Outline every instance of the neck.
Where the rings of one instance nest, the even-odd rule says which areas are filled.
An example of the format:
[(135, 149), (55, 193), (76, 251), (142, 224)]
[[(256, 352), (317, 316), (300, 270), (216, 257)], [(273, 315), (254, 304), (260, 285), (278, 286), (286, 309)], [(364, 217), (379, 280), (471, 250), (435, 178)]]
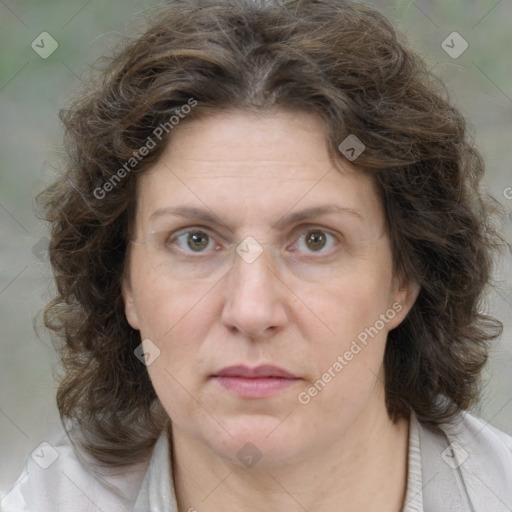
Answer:
[(172, 450), (173, 476), (179, 511), (220, 512), (232, 512), (241, 510), (287, 512), (335, 512), (354, 512), (362, 510), (369, 512), (395, 512), (402, 509), (407, 486), (408, 420), (400, 420), (394, 424), (389, 418), (383, 402), (384, 412), (371, 410), (362, 414), (349, 430), (334, 444), (315, 451), (314, 455), (285, 465), (277, 465), (258, 469), (257, 465), (248, 469), (218, 456), (197, 439), (192, 439), (173, 425), (172, 432)]

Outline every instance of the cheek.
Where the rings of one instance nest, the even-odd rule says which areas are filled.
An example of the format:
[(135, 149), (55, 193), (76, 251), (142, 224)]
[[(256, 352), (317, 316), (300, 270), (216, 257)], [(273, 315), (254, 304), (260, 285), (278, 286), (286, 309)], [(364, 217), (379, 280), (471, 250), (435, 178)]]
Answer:
[(208, 293), (213, 284), (205, 281), (182, 281), (171, 278), (161, 269), (142, 264), (139, 268), (138, 276), (133, 280), (133, 288), (136, 299), (136, 307), (140, 321), (142, 336), (152, 339), (157, 343), (164, 343), (169, 338), (174, 337), (176, 332), (186, 330), (188, 341), (193, 341), (195, 328), (199, 327), (197, 320), (200, 311), (208, 299)]
[(322, 284), (321, 289), (310, 288), (304, 291), (303, 295), (309, 298), (309, 302), (313, 311), (318, 312), (318, 318), (329, 327), (329, 332), (336, 338), (345, 339), (356, 336), (364, 329), (374, 324), (390, 307), (391, 273), (383, 271), (384, 267), (362, 265), (358, 268), (352, 268), (328, 284)]
[(179, 381), (189, 381), (191, 373), (189, 369), (196, 361), (201, 340), (205, 338), (208, 326), (208, 293), (212, 286), (205, 283), (177, 281), (170, 278), (158, 270), (142, 264), (137, 269), (137, 273), (132, 279), (132, 287), (135, 300), (135, 306), (139, 320), (141, 339), (149, 339), (157, 346), (160, 353), (158, 359), (148, 367), (149, 375), (156, 386), (174, 386), (172, 376)]
[(142, 314), (141, 329), (141, 337), (151, 339), (159, 349), (159, 356), (147, 369), (154, 388), (167, 413), (177, 425), (187, 425), (198, 420), (200, 413), (192, 397), (199, 396), (201, 383), (200, 377), (202, 364), (200, 356), (201, 344), (207, 335), (208, 323), (206, 316), (207, 294), (209, 287), (204, 290), (200, 285), (185, 285), (164, 280), (161, 276), (152, 277), (148, 275), (139, 291), (139, 310)]
[(390, 320), (394, 313), (388, 305), (388, 294), (381, 289), (389, 290), (389, 282), (379, 280), (374, 272), (365, 274), (359, 274), (357, 279), (349, 276), (334, 283), (318, 298), (317, 306), (322, 313), (323, 319), (330, 328), (328, 335), (311, 337), (311, 357), (314, 361), (317, 372), (316, 377), (304, 391), (299, 402), (306, 409), (309, 418), (325, 417), (325, 425), (331, 421), (331, 414), (333, 410), (341, 412), (346, 421), (353, 417), (370, 398), (380, 378), (388, 330), (387, 323), (381, 319), (381, 315), (391, 311), (386, 318)]
[[(382, 365), (388, 330), (388, 324), (396, 314), (390, 305), (391, 273), (384, 258), (371, 261), (363, 260), (355, 264), (327, 287), (323, 285), (321, 293), (309, 290), (307, 296), (316, 299), (311, 309), (319, 312), (318, 316), (330, 329), (323, 329), (323, 335), (309, 331), (311, 342), (311, 356), (315, 363), (318, 386), (310, 391), (317, 394), (314, 399), (319, 415), (324, 408), (330, 409), (330, 404), (339, 407), (358, 408), (371, 393), (374, 388)], [(382, 261), (382, 266), (376, 263)], [(385, 316), (384, 322), (381, 315)]]

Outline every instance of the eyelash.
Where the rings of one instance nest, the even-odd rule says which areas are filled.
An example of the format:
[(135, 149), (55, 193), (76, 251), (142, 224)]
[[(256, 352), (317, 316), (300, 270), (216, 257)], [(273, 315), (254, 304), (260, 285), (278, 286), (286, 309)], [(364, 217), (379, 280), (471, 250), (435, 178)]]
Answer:
[[(188, 235), (195, 233), (205, 234), (209, 238), (208, 242), (209, 244), (212, 240), (215, 242), (213, 238), (207, 230), (199, 227), (193, 227), (195, 228), (190, 228), (184, 231), (180, 231), (170, 236), (167, 240), (166, 245), (169, 246), (182, 237)], [(322, 228), (315, 227), (313, 228), (307, 228), (298, 239), (299, 240), (308, 235), (318, 232), (327, 235), (339, 243), (338, 237), (332, 233)], [(195, 255), (198, 257), (207, 253), (205, 251), (201, 251), (197, 252), (184, 250), (185, 249), (179, 249), (188, 255)], [(322, 250), (320, 251), (310, 251), (309, 254), (318, 254), (325, 255), (333, 251), (326, 251)], [(326, 243), (328, 245), (328, 239)]]

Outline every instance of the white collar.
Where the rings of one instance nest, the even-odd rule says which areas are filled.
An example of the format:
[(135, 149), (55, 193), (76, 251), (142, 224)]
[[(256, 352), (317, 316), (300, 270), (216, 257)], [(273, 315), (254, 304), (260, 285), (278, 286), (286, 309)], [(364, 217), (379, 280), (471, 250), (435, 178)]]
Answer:
[(164, 428), (154, 447), (151, 459), (134, 506), (133, 512), (178, 512), (177, 502), (173, 483), (172, 471), (170, 457), (170, 450), (168, 429)]

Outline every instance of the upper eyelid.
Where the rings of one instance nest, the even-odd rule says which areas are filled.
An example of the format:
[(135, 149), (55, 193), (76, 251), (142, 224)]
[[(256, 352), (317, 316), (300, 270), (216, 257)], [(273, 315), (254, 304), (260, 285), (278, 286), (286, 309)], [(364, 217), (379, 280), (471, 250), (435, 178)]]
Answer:
[[(183, 235), (188, 233), (199, 232), (203, 232), (207, 234), (212, 238), (218, 239), (217, 238), (217, 234), (214, 238), (212, 235), (212, 230), (209, 228), (202, 226), (194, 226), (186, 228), (180, 229), (174, 232), (170, 235), (168, 236), (168, 240), (172, 239), (176, 239)], [(220, 236), (221, 238), (225, 238), (221, 235)]]
[[(217, 231), (207, 226), (196, 225), (198, 226), (185, 227), (177, 230), (172, 233), (172, 236), (179, 236), (183, 234), (197, 231), (204, 232), (210, 234)], [(295, 233), (298, 231), (307, 232), (315, 230), (323, 231), (332, 235), (336, 237), (337, 235), (329, 228), (323, 227), (319, 225), (311, 224), (306, 225), (302, 225), (298, 226), (292, 229), (290, 233)], [(220, 237), (225, 238), (223, 235), (219, 234)]]

